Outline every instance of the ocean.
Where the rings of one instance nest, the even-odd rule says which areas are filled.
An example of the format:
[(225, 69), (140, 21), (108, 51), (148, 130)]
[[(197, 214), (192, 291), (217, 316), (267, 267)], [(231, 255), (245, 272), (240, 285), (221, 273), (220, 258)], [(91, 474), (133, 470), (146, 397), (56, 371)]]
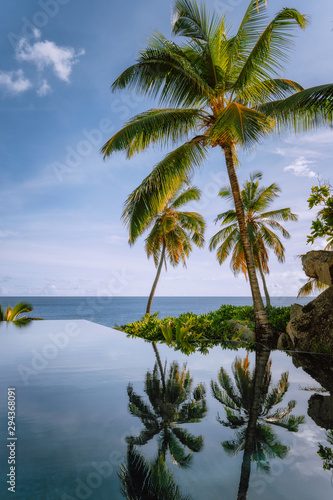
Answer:
[[(80, 319), (88, 320), (105, 326), (112, 327), (116, 325), (123, 325), (138, 320), (144, 315), (147, 301), (147, 297), (109, 297), (105, 296), (93, 297), (70, 297), (0, 297), (0, 303), (4, 309), (8, 305), (12, 306), (21, 301), (26, 301), (33, 305), (33, 311), (32, 316), (47, 320)], [(151, 313), (159, 312), (159, 317), (172, 316), (178, 316), (183, 313), (189, 312), (200, 314), (218, 309), (223, 304), (229, 304), (239, 306), (252, 305), (252, 297), (154, 297)], [(272, 306), (288, 306), (296, 302), (303, 305), (309, 302), (313, 297), (298, 299), (294, 297), (271, 297)]]

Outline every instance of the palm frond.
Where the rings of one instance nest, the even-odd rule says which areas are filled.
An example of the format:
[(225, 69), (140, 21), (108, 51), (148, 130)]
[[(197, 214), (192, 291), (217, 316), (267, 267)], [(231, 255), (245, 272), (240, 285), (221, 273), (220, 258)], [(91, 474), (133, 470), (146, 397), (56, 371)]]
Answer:
[(333, 118), (333, 84), (327, 84), (314, 87), (298, 92), (291, 96), (282, 100), (272, 101), (258, 106), (258, 110), (276, 119), (280, 128), (288, 127), (298, 132), (309, 130), (322, 125), (331, 125)]
[(221, 145), (233, 143), (234, 141), (242, 147), (249, 148), (255, 144), (272, 130), (274, 123), (269, 117), (255, 110), (236, 103), (232, 102), (220, 113), (216, 120), (214, 125), (210, 129), (209, 136), (212, 143)]
[(283, 8), (268, 25), (258, 38), (241, 71), (233, 88), (242, 90), (247, 87), (249, 82), (254, 81), (264, 81), (268, 79), (273, 75), (277, 74), (277, 70), (283, 69), (281, 62), (287, 60), (286, 51), (290, 46), (291, 39), (290, 28), (297, 26), (305, 29), (306, 23), (306, 18), (295, 9)]
[(152, 144), (158, 142), (163, 147), (174, 144), (179, 140), (186, 139), (191, 131), (197, 127), (198, 121), (202, 119), (204, 115), (202, 111), (195, 109), (186, 109), (152, 109), (135, 116), (119, 131), (105, 143), (101, 150), (103, 154), (104, 159), (113, 153), (119, 151), (126, 151), (128, 159), (135, 154), (143, 151)]

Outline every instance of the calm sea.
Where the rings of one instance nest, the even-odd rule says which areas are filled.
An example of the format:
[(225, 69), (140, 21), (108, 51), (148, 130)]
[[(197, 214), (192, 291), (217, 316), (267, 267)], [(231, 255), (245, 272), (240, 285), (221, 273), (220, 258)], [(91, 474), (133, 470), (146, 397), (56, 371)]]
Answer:
[[(47, 320), (77, 319), (85, 319), (106, 326), (122, 325), (139, 319), (144, 315), (147, 301), (147, 297), (109, 297), (101, 296), (99, 297), (0, 297), (0, 302), (3, 307), (12, 306), (21, 301), (26, 301), (34, 305), (33, 316)], [(158, 312), (160, 317), (171, 316), (177, 316), (183, 313), (188, 312), (199, 314), (218, 309), (223, 304), (228, 304), (240, 306), (245, 305), (252, 305), (252, 297), (154, 297), (151, 313)], [(312, 298), (297, 299), (293, 297), (271, 297), (272, 306), (288, 306), (294, 303), (307, 304)]]

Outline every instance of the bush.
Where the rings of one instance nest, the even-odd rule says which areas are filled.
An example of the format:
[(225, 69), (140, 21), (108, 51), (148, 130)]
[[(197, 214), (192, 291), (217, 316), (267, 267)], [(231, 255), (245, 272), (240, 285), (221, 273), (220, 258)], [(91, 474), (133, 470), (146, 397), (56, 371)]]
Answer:
[[(193, 352), (197, 347), (200, 352), (208, 352), (208, 348), (213, 346), (217, 342), (226, 346), (232, 341), (238, 340), (237, 335), (228, 321), (234, 320), (242, 324), (246, 327), (254, 330), (254, 308), (251, 306), (242, 306), (222, 305), (218, 310), (199, 315), (190, 312), (181, 314), (178, 318), (170, 317), (166, 317), (162, 319), (158, 319), (158, 313), (151, 315), (146, 315), (141, 319), (132, 323), (118, 327), (119, 329), (132, 336), (138, 336), (150, 341), (157, 341), (166, 342), (172, 345), (177, 349), (182, 349), (185, 353)], [(269, 319), (275, 332), (284, 332), (286, 328), (287, 323), (290, 319), (290, 307), (268, 307), (267, 311)]]

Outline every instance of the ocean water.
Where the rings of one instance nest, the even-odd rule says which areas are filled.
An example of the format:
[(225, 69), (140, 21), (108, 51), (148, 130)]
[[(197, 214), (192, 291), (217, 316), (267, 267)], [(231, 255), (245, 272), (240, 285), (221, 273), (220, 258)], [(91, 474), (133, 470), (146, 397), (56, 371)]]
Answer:
[[(147, 297), (114, 297), (100, 296), (98, 297), (0, 297), (0, 302), (3, 307), (12, 306), (21, 301), (27, 301), (34, 306), (32, 316), (47, 320), (84, 319), (109, 327), (116, 325), (121, 325), (138, 320), (144, 315), (147, 302)], [(252, 305), (252, 297), (154, 297), (151, 313), (158, 312), (160, 317), (171, 316), (178, 316), (183, 313), (189, 312), (200, 314), (218, 309), (223, 304), (229, 304), (239, 306)], [(271, 297), (272, 306), (288, 306), (296, 302), (303, 305), (311, 301), (311, 297), (300, 299), (293, 297)]]

